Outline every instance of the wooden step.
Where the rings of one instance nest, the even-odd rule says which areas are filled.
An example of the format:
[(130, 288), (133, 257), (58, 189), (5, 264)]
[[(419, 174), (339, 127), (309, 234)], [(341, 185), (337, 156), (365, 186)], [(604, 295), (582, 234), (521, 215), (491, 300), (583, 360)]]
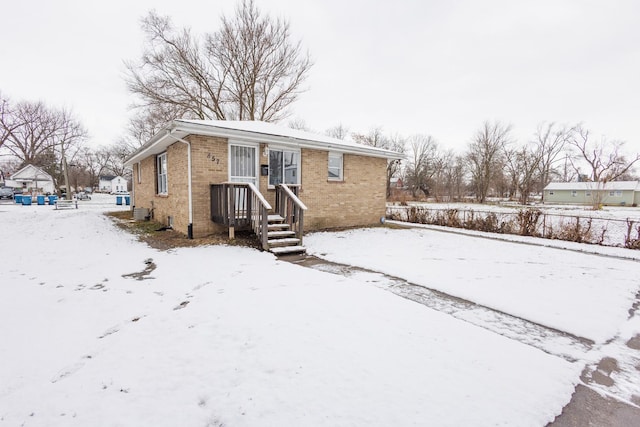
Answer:
[(302, 246), (298, 245), (294, 246), (288, 246), (276, 247), (270, 248), (270, 251), (275, 254), (278, 255), (290, 254), (306, 252), (306, 248)]
[(296, 235), (296, 233), (292, 231), (269, 231), (267, 234), (268, 239), (277, 238), (283, 238), (292, 237)]
[(267, 218), (268, 222), (283, 222), (284, 220), (285, 219), (281, 216), (276, 214), (277, 215), (268, 215)]
[(270, 231), (274, 230), (273, 231), (288, 229), (289, 229), (289, 224), (285, 223), (272, 223), (268, 224), (268, 230)]
[(300, 243), (300, 239), (296, 238), (283, 238), (279, 239), (276, 239), (268, 240), (268, 244), (271, 249), (271, 247), (282, 246), (292, 246), (297, 245)]

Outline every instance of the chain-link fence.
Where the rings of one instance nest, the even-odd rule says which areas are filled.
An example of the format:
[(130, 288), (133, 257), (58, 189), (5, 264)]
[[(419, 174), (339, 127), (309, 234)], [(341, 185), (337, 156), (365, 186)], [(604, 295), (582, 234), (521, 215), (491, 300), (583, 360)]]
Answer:
[(450, 208), (445, 209), (420, 206), (388, 206), (386, 215), (390, 219), (414, 223), (427, 224), (506, 234), (511, 234), (563, 240), (576, 242), (640, 249), (640, 221), (629, 219), (611, 219), (573, 215), (553, 214), (534, 208), (521, 209), (514, 212), (504, 212), (488, 210), (473, 210)]

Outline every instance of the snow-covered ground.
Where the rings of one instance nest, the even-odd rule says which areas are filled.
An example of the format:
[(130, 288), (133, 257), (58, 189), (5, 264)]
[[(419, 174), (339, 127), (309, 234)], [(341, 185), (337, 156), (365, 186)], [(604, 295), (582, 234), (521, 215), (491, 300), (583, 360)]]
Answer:
[[(305, 244), (318, 255), (401, 277), (594, 340), (597, 346), (574, 362), (442, 312), (418, 304), (373, 285), (367, 275), (346, 277), (280, 261), (268, 253), (227, 245), (155, 251), (115, 226), (102, 212), (116, 209), (114, 196), (97, 196), (74, 209), (57, 211), (48, 206), (19, 206), (4, 201), (0, 206), (2, 232), (0, 286), (0, 426), (309, 426), (503, 425), (542, 426), (552, 420), (567, 403), (585, 365), (592, 362), (611, 337), (636, 333), (637, 325), (627, 322), (627, 312), (638, 289), (636, 262), (423, 230), (374, 229), (309, 235)], [(631, 384), (627, 393), (638, 393)]]

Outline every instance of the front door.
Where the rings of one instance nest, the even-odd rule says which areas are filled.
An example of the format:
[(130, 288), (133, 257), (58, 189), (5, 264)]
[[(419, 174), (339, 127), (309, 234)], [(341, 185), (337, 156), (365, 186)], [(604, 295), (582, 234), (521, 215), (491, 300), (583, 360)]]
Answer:
[[(241, 145), (231, 144), (229, 148), (229, 174), (230, 172), (229, 180), (232, 182), (247, 183), (251, 183), (258, 187), (257, 164), (257, 157), (258, 147), (250, 145)], [(249, 193), (247, 187), (240, 187), (235, 189), (235, 206), (236, 218), (244, 217), (247, 213), (247, 209)]]
[(230, 165), (229, 169), (231, 182), (238, 182), (251, 183), (257, 186), (257, 147), (248, 145), (232, 145), (230, 147)]

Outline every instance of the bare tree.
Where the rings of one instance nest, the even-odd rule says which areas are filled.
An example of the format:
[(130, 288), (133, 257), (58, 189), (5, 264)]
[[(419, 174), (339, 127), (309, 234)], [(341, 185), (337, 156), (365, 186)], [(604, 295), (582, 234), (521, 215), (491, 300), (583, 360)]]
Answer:
[(121, 176), (129, 179), (132, 171), (124, 166), (124, 162), (130, 153), (128, 144), (125, 141), (121, 140), (116, 143), (112, 144), (105, 149), (108, 150), (108, 154), (103, 155), (106, 162), (104, 169), (108, 170), (117, 176)]
[(134, 115), (130, 118), (126, 135), (122, 138), (124, 142), (129, 148), (130, 152), (137, 150), (168, 123), (172, 120), (181, 116), (179, 109), (172, 105), (155, 105), (147, 108), (137, 110)]
[[(625, 142), (617, 141), (612, 141), (602, 138), (598, 141), (591, 138), (589, 130), (585, 129), (580, 124), (574, 127), (568, 142), (571, 147), (577, 151), (579, 160), (587, 164), (588, 172), (588, 177), (591, 181), (604, 183), (616, 180), (628, 173), (640, 159), (640, 153), (635, 154), (635, 156), (627, 157), (622, 151)], [(577, 160), (573, 160), (573, 166), (576, 171), (580, 171), (580, 166)]]
[(235, 115), (239, 120), (279, 121), (287, 116), (287, 108), (297, 99), (312, 63), (308, 54), (303, 54), (300, 42), (291, 43), (289, 23), (281, 18), (274, 19), (267, 15), (262, 15), (253, 0), (243, 0), (236, 8), (235, 16), (231, 18), (223, 17), (221, 30), (208, 38), (208, 50), (222, 69), (228, 73), (225, 82), (225, 90), (229, 95)]
[(475, 191), (476, 199), (479, 203), (484, 203), (494, 180), (501, 170), (502, 154), (502, 150), (510, 141), (510, 133), (511, 127), (502, 124), (498, 122), (491, 123), (487, 121), (476, 134), (468, 147), (466, 157), (470, 174)]
[[(579, 177), (583, 176), (594, 184), (591, 193), (593, 209), (600, 209), (607, 182), (619, 180), (633, 170), (634, 165), (640, 161), (640, 152), (628, 158), (622, 151), (623, 141), (610, 141), (605, 138), (598, 140), (591, 138), (589, 131), (580, 124), (573, 128), (568, 143), (578, 154), (574, 157), (568, 158)], [(580, 163), (587, 166), (588, 173), (584, 175), (580, 173)]]
[(464, 197), (466, 166), (466, 159), (462, 156), (451, 153), (453, 156), (452, 160), (445, 163), (443, 171), (444, 185), (448, 195), (449, 200), (460, 200)]
[(556, 165), (560, 164), (561, 161), (565, 159), (563, 152), (570, 134), (570, 130), (553, 122), (549, 123), (540, 123), (534, 136), (534, 142), (538, 148), (536, 150), (540, 155), (539, 168), (540, 185), (537, 189), (540, 193), (552, 180), (554, 175), (561, 175), (556, 169)]
[(213, 34), (206, 34), (201, 38), (194, 36), (188, 28), (179, 31), (173, 28), (169, 18), (150, 12), (144, 20), (142, 27), (147, 37), (147, 44), (140, 62), (126, 62), (128, 89), (141, 99), (138, 107), (154, 109), (170, 115), (167, 119), (179, 118), (256, 120), (275, 121), (285, 118), (288, 114), (288, 108), (303, 90), (302, 85), (312, 65), (308, 54), (303, 54), (300, 42), (292, 43), (288, 22), (262, 15), (252, 0), (243, 0), (237, 7), (233, 18), (222, 17), (221, 29)]
[(542, 157), (542, 153), (534, 148), (525, 145), (525, 146), (517, 148), (504, 147), (505, 172), (509, 179), (512, 193), (518, 195), (520, 204), (525, 205), (529, 202), (530, 195), (533, 191), (538, 179), (540, 171), (539, 165)]
[(10, 153), (25, 164), (32, 164), (45, 152), (56, 143), (55, 134), (59, 131), (60, 123), (58, 114), (41, 102), (30, 102), (22, 101), (6, 112), (0, 119), (0, 125), (3, 130), (4, 143), (3, 147)]
[(405, 170), (405, 176), (413, 197), (416, 197), (419, 190), (423, 192), (425, 196), (429, 196), (429, 185), (432, 178), (438, 171), (441, 164), (438, 160), (438, 146), (436, 141), (431, 136), (418, 134), (409, 137), (409, 160)]
[(304, 131), (308, 131), (309, 129), (304, 119), (300, 118), (296, 118), (291, 120), (288, 122), (288, 127), (292, 129), (300, 130)]
[(20, 123), (12, 113), (9, 99), (4, 97), (0, 91), (0, 149), (4, 145), (5, 141), (7, 141), (12, 132), (18, 127), (19, 127)]
[(334, 138), (343, 140), (347, 137), (349, 132), (349, 128), (345, 126), (341, 123), (339, 123), (339, 124), (326, 130), (325, 133), (327, 135)]
[(107, 169), (110, 162), (111, 154), (110, 148), (102, 146), (94, 150), (87, 147), (83, 147), (77, 156), (76, 163), (86, 174), (86, 184), (95, 189), (99, 184), (99, 178)]

